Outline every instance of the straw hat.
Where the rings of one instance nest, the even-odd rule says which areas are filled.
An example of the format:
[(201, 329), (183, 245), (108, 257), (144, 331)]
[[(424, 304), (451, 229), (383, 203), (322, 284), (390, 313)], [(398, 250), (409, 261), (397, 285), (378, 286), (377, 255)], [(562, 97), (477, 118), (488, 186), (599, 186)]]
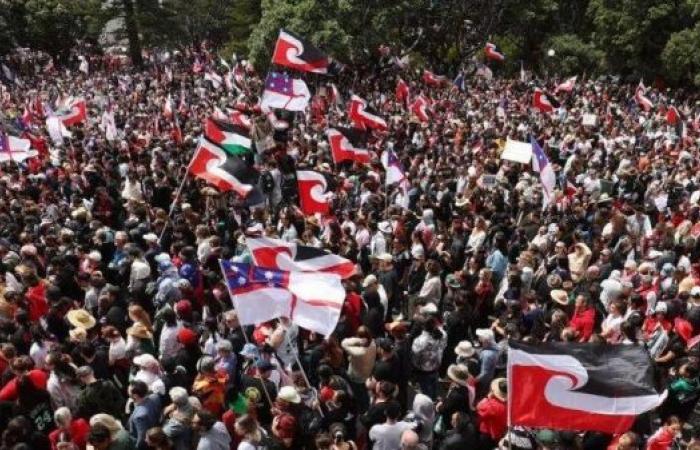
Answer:
[(298, 404), (301, 402), (301, 398), (299, 394), (295, 388), (291, 386), (285, 386), (280, 389), (277, 398), (289, 403)]
[(454, 350), (455, 354), (460, 357), (468, 358), (474, 355), (476, 352), (471, 341), (466, 340), (458, 343)]
[(469, 376), (469, 373), (467, 367), (461, 364), (453, 364), (448, 367), (447, 374), (449, 379), (462, 386), (466, 387)]
[(493, 395), (500, 400), (505, 402), (507, 399), (507, 382), (505, 378), (497, 378), (492, 381), (490, 386), (490, 390)]
[(563, 306), (567, 306), (569, 304), (567, 291), (559, 289), (555, 289), (550, 292), (550, 296), (554, 302), (558, 304)]
[(87, 310), (83, 309), (77, 309), (69, 311), (66, 315), (66, 318), (71, 326), (78, 328), (83, 328), (87, 330), (93, 328), (96, 324), (96, 320)]
[(80, 327), (70, 329), (69, 334), (70, 339), (74, 342), (80, 342), (78, 343), (85, 342), (87, 339), (87, 332), (84, 328)]
[(154, 336), (152, 334), (144, 324), (140, 322), (136, 322), (131, 327), (127, 329), (127, 334), (136, 338), (143, 339), (150, 339)]

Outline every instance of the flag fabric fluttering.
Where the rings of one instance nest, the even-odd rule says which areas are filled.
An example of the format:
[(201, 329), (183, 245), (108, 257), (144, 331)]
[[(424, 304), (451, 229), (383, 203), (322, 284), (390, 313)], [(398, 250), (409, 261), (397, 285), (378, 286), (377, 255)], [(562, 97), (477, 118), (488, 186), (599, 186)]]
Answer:
[(26, 159), (38, 156), (38, 152), (35, 150), (31, 150), (31, 140), (11, 136), (0, 130), (0, 162), (14, 161), (18, 163), (26, 160)]
[(204, 180), (223, 192), (232, 191), (245, 198), (249, 196), (258, 189), (256, 185), (259, 177), (258, 171), (249, 166), (240, 157), (226, 153), (223, 149), (202, 136), (188, 168), (189, 172), (196, 177)]
[(422, 79), (424, 83), (430, 86), (439, 86), (443, 84), (447, 79), (443, 76), (439, 76), (428, 70), (424, 68)]
[(246, 243), (255, 265), (274, 268), (279, 270), (309, 272), (322, 272), (338, 274), (343, 279), (351, 277), (355, 271), (355, 266), (353, 262), (340, 256), (318, 248), (295, 243), (290, 243), (277, 239), (266, 237), (247, 238)]
[(509, 423), (513, 425), (560, 430), (583, 431), (594, 431), (612, 434), (623, 433), (630, 429), (637, 416), (660, 406), (666, 398), (666, 392), (660, 393), (655, 389), (654, 368), (647, 350), (644, 346), (626, 345), (606, 345), (586, 343), (561, 343), (557, 342), (533, 344), (509, 341), (507, 365)]
[(243, 127), (226, 121), (213, 118), (207, 118), (205, 125), (205, 136), (208, 140), (222, 148), (228, 153), (234, 155), (242, 155), (251, 151), (252, 146), (252, 142), (247, 129)]
[(297, 179), (300, 209), (307, 216), (318, 213), (326, 215), (330, 212), (330, 195), (327, 191), (327, 181), (323, 174), (314, 171), (306, 170), (302, 170), (296, 172)]
[(421, 122), (426, 123), (430, 121), (430, 104), (429, 100), (425, 98), (425, 96), (421, 95), (416, 97), (410, 106), (410, 109), (413, 115)]
[(385, 185), (390, 185), (403, 182), (406, 178), (403, 167), (395, 152), (390, 149), (386, 149), (381, 156), (381, 161), (386, 173)]
[(218, 74), (212, 70), (205, 72), (204, 79), (205, 81), (209, 81), (214, 89), (220, 89), (223, 84), (224, 81), (222, 77)]
[(543, 113), (550, 113), (560, 106), (559, 102), (553, 97), (540, 88), (536, 88), (533, 95), (533, 102), (532, 104), (534, 108)]
[(85, 56), (81, 55), (77, 58), (80, 60), (79, 71), (84, 73), (86, 76), (89, 75), (89, 64)]
[(370, 162), (370, 154), (368, 149), (360, 147), (360, 140), (359, 133), (352, 129), (338, 127), (329, 129), (325, 132), (329, 141), (333, 159), (336, 164), (346, 161), (352, 161), (365, 164)]
[(569, 78), (565, 81), (559, 84), (555, 89), (555, 93), (562, 91), (568, 93), (572, 92), (575, 86), (577, 80), (577, 76), (574, 76)]
[(543, 206), (545, 207), (553, 200), (554, 190), (556, 183), (556, 176), (547, 156), (544, 151), (535, 138), (531, 135), (532, 155), (532, 165), (533, 171), (538, 172), (543, 191)]
[(261, 106), (264, 109), (277, 108), (292, 111), (304, 111), (308, 105), (311, 95), (306, 83), (300, 79), (293, 79), (289, 75), (276, 72), (270, 72), (266, 78), (265, 87), (262, 95)]
[(345, 298), (345, 290), (338, 275), (330, 273), (293, 272), (220, 260), (220, 266), (241, 325), (255, 325), (280, 317), (286, 317), (298, 326), (327, 336), (331, 334), (337, 325)]
[(163, 115), (165, 118), (172, 119), (174, 109), (172, 97), (169, 93), (168, 95), (164, 102), (163, 107)]
[(73, 126), (84, 122), (87, 118), (87, 108), (85, 99), (81, 98), (74, 98), (68, 100), (65, 105), (54, 113), (65, 126)]
[(488, 60), (499, 61), (505, 61), (505, 56), (498, 48), (494, 43), (487, 42), (484, 49), (485, 55)]
[(464, 92), (465, 90), (465, 79), (464, 72), (460, 71), (456, 78), (453, 81), (453, 87), (460, 92)]
[(653, 103), (646, 95), (647, 90), (642, 80), (640, 80), (639, 84), (636, 89), (634, 98), (638, 106), (642, 108), (646, 112), (650, 111), (653, 107)]
[(273, 52), (272, 63), (300, 71), (324, 74), (328, 73), (329, 60), (328, 56), (320, 50), (298, 36), (291, 32), (281, 29)]
[(400, 103), (405, 106), (408, 102), (409, 98), (409, 86), (407, 82), (400, 78), (399, 78), (396, 85), (395, 92), (396, 100)]
[(350, 119), (357, 128), (364, 129), (368, 128), (383, 131), (387, 130), (388, 128), (387, 122), (369, 109), (365, 100), (356, 95), (353, 95), (350, 102), (349, 117)]

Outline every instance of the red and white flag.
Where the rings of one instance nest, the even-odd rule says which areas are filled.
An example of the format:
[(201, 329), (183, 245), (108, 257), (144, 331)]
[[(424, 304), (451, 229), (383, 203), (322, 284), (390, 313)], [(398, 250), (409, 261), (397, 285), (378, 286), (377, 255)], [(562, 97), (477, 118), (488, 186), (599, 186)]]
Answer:
[(505, 60), (505, 56), (496, 45), (490, 42), (487, 42), (484, 49), (485, 55), (488, 60), (492, 60), (501, 62)]
[(650, 111), (653, 107), (653, 103), (646, 95), (647, 88), (644, 85), (642, 80), (640, 80), (639, 84), (635, 91), (635, 100), (639, 107), (640, 107), (645, 111)]
[(330, 62), (328, 56), (311, 44), (295, 34), (281, 28), (275, 47), (272, 60), (273, 63), (301, 71), (324, 74), (328, 73), (328, 67)]
[(79, 124), (83, 122), (87, 119), (87, 108), (85, 99), (82, 98), (68, 99), (66, 108), (56, 112), (56, 117), (66, 126), (71, 126)]
[(224, 260), (220, 260), (221, 269), (241, 325), (255, 325), (280, 317), (286, 317), (299, 326), (327, 336), (331, 334), (337, 325), (345, 298), (345, 290), (338, 275), (327, 273), (309, 273), (284, 271), (273, 268), (255, 266), (243, 263), (234, 263)]
[(359, 148), (353, 142), (353, 130), (340, 128), (331, 128), (326, 131), (330, 146), (333, 159), (336, 164), (346, 161), (353, 161), (365, 164), (370, 162), (370, 152), (365, 148)]
[(533, 97), (533, 107), (541, 112), (546, 113), (550, 113), (560, 106), (557, 100), (553, 97), (548, 94), (540, 88), (536, 88)]
[(350, 102), (349, 118), (357, 128), (364, 129), (368, 128), (386, 131), (388, 128), (387, 122), (369, 109), (365, 100), (356, 95), (353, 95)]
[(343, 279), (351, 277), (356, 269), (353, 262), (340, 256), (312, 246), (307, 246), (266, 237), (259, 238), (247, 238), (246, 242), (255, 265), (295, 272), (324, 272), (337, 274)]
[(613, 434), (626, 432), (632, 425), (636, 417), (661, 405), (666, 397), (666, 392), (658, 393), (655, 388), (654, 369), (647, 351), (644, 347), (629, 345), (607, 345), (568, 343), (549, 343), (536, 345), (510, 341), (507, 360), (508, 384), (508, 402), (511, 424), (536, 428), (548, 428), (557, 430), (596, 431)]
[(318, 172), (317, 171), (297, 171), (298, 190), (299, 194), (300, 208), (305, 215), (312, 215), (318, 213), (325, 215), (329, 214), (330, 206), (330, 196), (327, 192), (327, 182), (324, 175)]
[(396, 87), (395, 92), (396, 100), (405, 106), (408, 101), (410, 92), (408, 83), (406, 83), (403, 79), (399, 78)]
[(172, 96), (169, 94), (165, 100), (163, 106), (163, 115), (165, 118), (172, 119), (173, 115), (173, 108), (174, 110)]
[(425, 83), (430, 86), (439, 86), (443, 84), (446, 80), (445, 76), (440, 76), (436, 75), (432, 72), (426, 69), (423, 72), (422, 78)]
[(560, 91), (567, 92), (569, 93), (572, 92), (575, 86), (577, 80), (577, 76), (575, 76), (568, 79), (556, 87), (555, 92), (556, 93)]
[(675, 126), (679, 123), (681, 119), (681, 115), (677, 108), (673, 105), (672, 105), (668, 107), (666, 114), (666, 119), (668, 124), (674, 126)]
[(430, 119), (430, 102), (422, 94), (413, 101), (410, 107), (411, 112), (422, 122), (427, 123)]

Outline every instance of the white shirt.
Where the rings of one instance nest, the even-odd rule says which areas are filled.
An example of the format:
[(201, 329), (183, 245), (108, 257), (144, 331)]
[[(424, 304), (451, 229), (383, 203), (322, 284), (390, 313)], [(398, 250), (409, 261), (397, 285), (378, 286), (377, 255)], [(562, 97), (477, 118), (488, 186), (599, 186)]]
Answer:
[(165, 326), (161, 329), (159, 344), (159, 354), (161, 359), (166, 356), (174, 357), (180, 348), (180, 345), (177, 340), (177, 334), (181, 326), (176, 325), (171, 327)]
[(621, 335), (621, 325), (624, 321), (624, 317), (622, 316), (615, 317), (608, 313), (601, 326), (603, 332), (607, 332), (608, 330), (612, 330), (612, 332), (607, 339), (609, 343), (616, 343), (620, 341)]
[(384, 237), (382, 232), (378, 231), (371, 237), (370, 243), (370, 256), (377, 256), (381, 254), (386, 253), (386, 240)]
[(401, 447), (401, 437), (404, 431), (414, 428), (412, 424), (405, 422), (398, 422), (393, 424), (383, 423), (372, 426), (369, 432), (369, 439), (373, 442), (372, 450), (399, 450)]

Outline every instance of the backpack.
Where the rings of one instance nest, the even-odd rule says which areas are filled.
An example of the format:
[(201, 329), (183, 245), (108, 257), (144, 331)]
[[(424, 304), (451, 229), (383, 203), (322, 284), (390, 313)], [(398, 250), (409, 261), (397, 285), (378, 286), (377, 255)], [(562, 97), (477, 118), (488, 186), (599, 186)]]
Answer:
[(275, 184), (274, 183), (274, 179), (272, 175), (268, 170), (261, 175), (261, 183), (262, 191), (267, 194), (271, 193), (274, 189)]

